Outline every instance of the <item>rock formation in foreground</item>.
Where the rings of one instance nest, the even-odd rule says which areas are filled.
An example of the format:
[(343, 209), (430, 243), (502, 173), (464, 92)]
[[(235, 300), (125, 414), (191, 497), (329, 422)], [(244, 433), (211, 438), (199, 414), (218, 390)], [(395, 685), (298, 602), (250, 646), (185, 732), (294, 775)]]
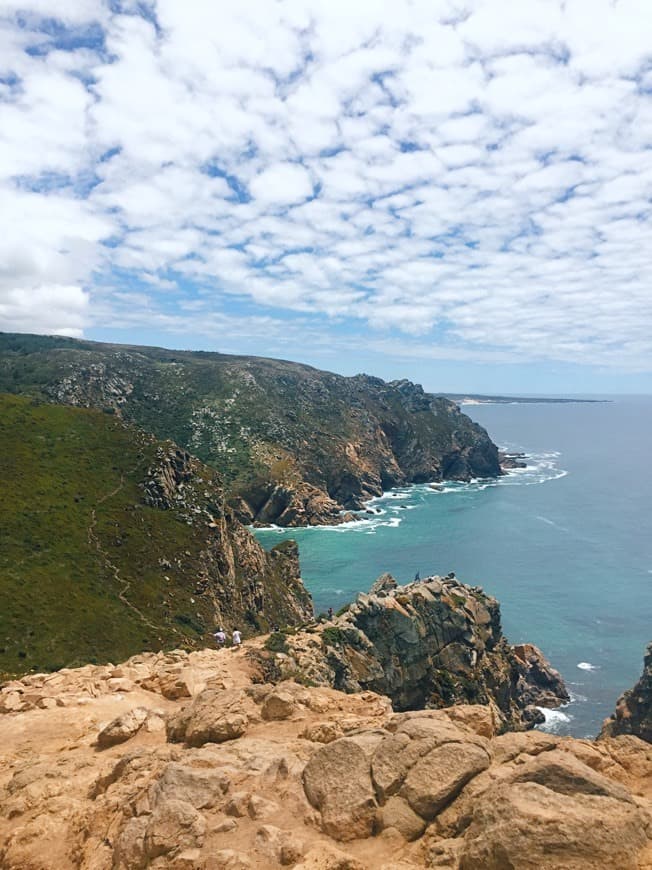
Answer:
[(101, 412), (46, 404), (21, 397), (0, 395), (0, 443), (10, 460), (4, 463), (0, 504), (0, 675), (52, 670), (68, 665), (115, 660), (145, 649), (206, 646), (219, 621), (248, 635), (268, 630), (275, 624), (298, 624), (312, 617), (312, 602), (301, 581), (296, 545), (287, 541), (267, 553), (234, 516), (225, 499), (219, 474), (170, 442), (160, 442), (113, 416)]
[(423, 388), (406, 380), (389, 382), (365, 375), (344, 377), (290, 361), (97, 343), (58, 337), (0, 334), (0, 391), (24, 394), (59, 403), (110, 411), (162, 439), (170, 439), (221, 473), (231, 502), (243, 521), (296, 526), (343, 522), (342, 511), (362, 508), (364, 501), (396, 485), (449, 479), (468, 480), (473, 477), (494, 477), (501, 474), (499, 454), (486, 431), (461, 412), (456, 402), (424, 392)]
[(374, 691), (390, 697), (396, 711), (446, 707), (462, 703), (493, 705), (497, 722), (510, 729), (527, 728), (545, 720), (538, 707), (557, 707), (570, 700), (562, 679), (537, 648), (530, 644), (510, 645), (502, 634), (499, 603), (480, 588), (464, 585), (453, 576), (431, 577), (400, 587), (390, 575), (383, 575), (372, 587), (369, 594), (360, 594), (355, 602), (333, 620), (301, 631), (276, 635), (268, 646), (279, 651), (260, 653), (268, 659), (262, 663), (269, 674), (278, 677), (297, 675), (311, 684), (328, 685), (345, 692)]
[[(652, 866), (652, 747), (633, 736), (578, 741), (534, 731), (498, 735), (493, 707), (472, 705), (395, 714), (388, 699), (372, 692), (345, 694), (326, 687), (306, 687), (290, 681), (269, 685), (246, 650), (137, 655), (120, 666), (97, 666), (27, 677), (0, 689), (0, 860), (3, 870), (277, 870), (413, 870), (432, 867), (453, 870), (650, 870)], [(261, 647), (259, 638), (245, 644), (251, 651)]]
[(632, 689), (628, 690), (618, 699), (615, 711), (609, 719), (605, 720), (600, 736), (634, 735), (652, 744), (652, 642), (647, 647), (644, 659), (644, 667), (642, 676)]

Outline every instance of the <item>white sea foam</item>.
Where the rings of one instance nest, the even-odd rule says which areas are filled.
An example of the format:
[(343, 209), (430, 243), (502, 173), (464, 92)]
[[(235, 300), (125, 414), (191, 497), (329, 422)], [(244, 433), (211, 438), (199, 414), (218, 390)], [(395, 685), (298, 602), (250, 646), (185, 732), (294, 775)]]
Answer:
[(569, 531), (567, 528), (562, 526), (550, 519), (544, 516), (540, 515), (535, 515), (535, 518), (546, 524), (559, 530), (568, 533)]
[[(527, 464), (526, 468), (508, 469), (505, 475), (495, 479), (475, 478), (467, 482), (448, 480), (438, 483), (434, 489), (430, 483), (414, 484), (390, 490), (369, 499), (364, 504), (363, 510), (355, 514), (355, 519), (341, 524), (302, 527), (302, 530), (327, 531), (339, 533), (351, 532), (374, 534), (380, 527), (397, 528), (401, 523), (403, 511), (421, 508), (426, 498), (468, 493), (481, 492), (493, 487), (521, 485), (537, 485), (566, 476), (568, 472), (558, 467), (556, 461), (560, 455), (556, 450), (541, 453), (524, 455), (523, 459)], [(281, 534), (291, 531), (270, 523), (260, 531), (273, 531)], [(511, 445), (504, 450), (515, 453), (520, 447)], [(536, 518), (552, 525), (557, 525), (551, 520), (540, 516)], [(364, 514), (364, 510), (373, 512)], [(412, 503), (402, 504), (407, 501)]]
[(577, 664), (577, 668), (582, 670), (589, 671), (597, 670), (599, 667), (588, 662), (580, 662)]
[(545, 722), (537, 726), (538, 729), (550, 733), (556, 733), (561, 730), (565, 730), (564, 726), (571, 722), (573, 717), (565, 712), (561, 709), (551, 709), (540, 707), (536, 708), (542, 713), (545, 718)]

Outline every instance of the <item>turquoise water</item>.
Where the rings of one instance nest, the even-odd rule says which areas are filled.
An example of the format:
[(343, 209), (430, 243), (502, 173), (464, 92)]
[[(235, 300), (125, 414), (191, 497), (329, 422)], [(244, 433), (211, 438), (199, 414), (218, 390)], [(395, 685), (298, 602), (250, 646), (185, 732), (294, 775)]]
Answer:
[(578, 736), (595, 736), (603, 719), (613, 711), (618, 695), (639, 677), (645, 644), (651, 639), (652, 530), (650, 521), (652, 397), (625, 397), (608, 404), (511, 405), (466, 406), (463, 410), (484, 426), (499, 445), (528, 453), (528, 468), (496, 481), (446, 485), (441, 493), (423, 485), (397, 490), (369, 504), (376, 513), (355, 524), (331, 528), (257, 531), (262, 544), (272, 547), (283, 535), (299, 541), (303, 578), (314, 597), (316, 610), (337, 609), (367, 588), (381, 572), (390, 571), (401, 583), (411, 581), (418, 570), (422, 576), (455, 572), (462, 581), (479, 585), (500, 600), (505, 633), (512, 642), (529, 641), (538, 645), (565, 677), (574, 701), (549, 719), (549, 729)]

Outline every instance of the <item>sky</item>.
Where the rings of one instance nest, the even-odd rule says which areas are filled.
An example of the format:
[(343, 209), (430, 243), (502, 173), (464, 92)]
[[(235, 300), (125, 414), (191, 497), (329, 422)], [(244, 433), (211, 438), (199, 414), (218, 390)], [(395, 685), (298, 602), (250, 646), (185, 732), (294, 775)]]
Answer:
[(652, 3), (648, 0), (249, 0), (229, 4), (210, 0), (57, 0), (0, 0), (0, 329), (297, 359), (348, 375), (361, 370), (387, 378), (409, 377), (435, 390), (575, 393), (652, 392)]

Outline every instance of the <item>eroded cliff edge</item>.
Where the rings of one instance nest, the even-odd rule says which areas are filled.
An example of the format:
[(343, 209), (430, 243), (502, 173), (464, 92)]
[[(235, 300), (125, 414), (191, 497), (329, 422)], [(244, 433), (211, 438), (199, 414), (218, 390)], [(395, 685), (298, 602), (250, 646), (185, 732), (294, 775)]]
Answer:
[(0, 334), (0, 391), (37, 396), (53, 402), (101, 409), (114, 413), (163, 439), (171, 439), (223, 475), (230, 503), (244, 522), (295, 526), (342, 522), (343, 511), (361, 508), (366, 500), (393, 486), (421, 482), (498, 476), (501, 472), (498, 451), (485, 430), (467, 417), (452, 400), (424, 392), (423, 388), (406, 380), (387, 382), (365, 375), (344, 377), (289, 361), (105, 344), (54, 337)]
[(369, 691), (352, 694), (285, 681), (271, 686), (258, 666), (259, 639), (246, 642), (246, 651), (214, 650), (138, 655), (115, 667), (90, 666), (49, 675), (33, 675), (0, 690), (4, 711), (17, 701), (23, 711), (0, 714), (0, 865), (7, 870), (212, 870), (416, 870), (420, 868), (482, 870), (649, 870), (652, 866), (652, 749), (633, 735), (594, 741), (558, 737), (536, 731), (500, 734), (492, 706), (464, 705), (444, 709), (394, 713), (388, 698)]
[(503, 730), (529, 728), (545, 719), (537, 707), (557, 707), (570, 700), (562, 679), (537, 648), (530, 644), (510, 645), (502, 633), (499, 603), (480, 588), (463, 584), (452, 575), (443, 578), (434, 576), (400, 587), (390, 575), (382, 575), (367, 594), (362, 594), (341, 614), (328, 621), (299, 631), (274, 634), (260, 655), (265, 672), (277, 679), (292, 676), (310, 684), (325, 685), (347, 692), (373, 691), (389, 697), (396, 711), (437, 708), (466, 703), (490, 705)]

